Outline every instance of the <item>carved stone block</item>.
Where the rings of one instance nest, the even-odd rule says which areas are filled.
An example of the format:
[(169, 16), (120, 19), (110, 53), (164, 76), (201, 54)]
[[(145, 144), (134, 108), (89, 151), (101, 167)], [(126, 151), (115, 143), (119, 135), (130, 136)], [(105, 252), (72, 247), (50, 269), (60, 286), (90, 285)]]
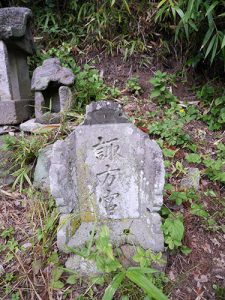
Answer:
[[(106, 224), (110, 230), (110, 237), (113, 245), (130, 244), (140, 245), (145, 249), (149, 248), (155, 251), (164, 251), (164, 241), (161, 229), (161, 220), (158, 212), (163, 204), (164, 170), (162, 153), (156, 142), (150, 140), (148, 136), (132, 124), (126, 119), (120, 106), (116, 103), (103, 101), (99, 103), (98, 116), (101, 124), (97, 124), (96, 111), (96, 103), (91, 105), (87, 108), (88, 116), (88, 123), (91, 124), (92, 114), (94, 118), (94, 125), (86, 125), (87, 119), (73, 131), (71, 135), (63, 141), (57, 141), (53, 146), (50, 170), (50, 189), (64, 220), (64, 224), (58, 234), (58, 245), (61, 249), (66, 251), (66, 246), (75, 247), (81, 247), (89, 240), (92, 230), (96, 227), (96, 238), (98, 235), (98, 231), (102, 224)], [(76, 230), (73, 228), (74, 218), (79, 220), (80, 224)], [(114, 123), (119, 114), (122, 123)], [(105, 123), (101, 122), (105, 114)], [(111, 114), (106, 114), (108, 109)]]

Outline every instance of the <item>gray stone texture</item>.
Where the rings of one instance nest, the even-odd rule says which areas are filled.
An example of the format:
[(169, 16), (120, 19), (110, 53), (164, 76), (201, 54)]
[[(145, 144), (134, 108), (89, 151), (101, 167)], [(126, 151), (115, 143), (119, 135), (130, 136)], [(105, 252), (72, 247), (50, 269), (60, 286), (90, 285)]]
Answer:
[(31, 11), (26, 8), (6, 8), (0, 9), (0, 89), (0, 125), (11, 124), (17, 124), (29, 118), (33, 110), (33, 103), (30, 84), (29, 72), (27, 62), (27, 56), (34, 53), (34, 46), (30, 28), (30, 22), (32, 15)]
[(32, 12), (30, 9), (23, 7), (11, 7), (5, 8), (0, 9), (0, 39), (10, 44), (10, 43), (26, 52), (30, 55), (34, 54), (34, 49), (35, 49), (33, 40), (30, 27), (30, 23), (32, 18)]
[(18, 124), (24, 120), (28, 119), (32, 113), (33, 111), (32, 105), (30, 100), (23, 100), (21, 101), (0, 101), (0, 125), (11, 124)]
[(69, 86), (73, 84), (75, 78), (73, 72), (69, 69), (61, 66), (59, 59), (55, 58), (49, 58), (44, 61), (42, 66), (36, 68), (33, 74), (32, 81), (32, 90), (37, 91), (41, 91), (46, 90), (50, 83), (53, 82), (57, 84), (62, 85)]
[(41, 129), (45, 127), (45, 125), (43, 124), (36, 123), (36, 119), (31, 119), (25, 122), (20, 124), (20, 130), (26, 132), (32, 132), (32, 133), (36, 132)]
[(188, 189), (192, 188), (196, 190), (200, 189), (199, 188), (200, 176), (200, 172), (198, 168), (189, 168), (187, 173), (181, 180), (181, 188)]
[[(81, 224), (72, 235), (71, 221), (65, 222), (58, 233), (58, 245), (61, 250), (65, 250), (67, 245), (71, 247), (81, 247), (89, 240), (91, 232), (96, 222), (96, 238), (101, 225), (105, 224), (109, 227), (111, 240), (114, 245), (131, 244), (141, 245), (145, 249), (150, 248), (154, 251), (164, 251), (164, 241), (161, 229), (161, 220), (158, 212), (163, 204), (164, 170), (161, 150), (156, 142), (149, 140), (148, 136), (126, 120), (119, 104), (114, 102), (102, 102), (91, 104), (87, 109), (86, 119), (83, 124), (79, 126), (63, 141), (57, 141), (53, 146), (53, 150), (50, 169), (50, 189), (60, 211), (67, 219), (74, 216), (79, 216)], [(98, 117), (100, 124), (96, 124)], [(93, 125), (92, 123), (92, 111), (93, 113)], [(115, 123), (117, 118), (119, 123)], [(88, 123), (92, 125), (83, 125)]]
[(0, 41), (0, 67), (1, 65), (0, 72), (0, 101), (4, 99), (5, 100), (11, 100), (11, 87), (9, 79), (9, 62), (7, 49), (5, 43), (2, 41)]
[(43, 190), (48, 191), (50, 190), (49, 179), (49, 173), (51, 161), (52, 153), (52, 145), (48, 145), (40, 151), (35, 169), (34, 176), (34, 181), (33, 183), (35, 187), (40, 189)]
[(85, 125), (104, 124), (123, 123), (127, 123), (129, 122), (122, 109), (122, 106), (116, 102), (106, 101), (101, 101), (97, 102), (93, 102), (89, 105), (87, 106), (86, 111), (86, 117), (83, 123)]
[(95, 262), (81, 257), (76, 255), (73, 255), (69, 257), (69, 258), (66, 262), (66, 268), (73, 270), (74, 270), (80, 275), (78, 276), (87, 277), (94, 277), (99, 276), (103, 273), (98, 270)]
[(35, 116), (38, 123), (46, 124), (50, 124), (59, 123), (61, 118), (61, 113), (70, 109), (72, 105), (72, 92), (68, 86), (73, 85), (75, 77), (71, 70), (67, 68), (61, 66), (60, 61), (56, 58), (51, 58), (44, 61), (42, 66), (39, 67), (34, 71), (32, 79), (32, 90), (35, 91)]
[(61, 86), (59, 89), (60, 108), (60, 111), (66, 111), (70, 109), (72, 107), (73, 103), (72, 98), (72, 94), (71, 89), (67, 86)]

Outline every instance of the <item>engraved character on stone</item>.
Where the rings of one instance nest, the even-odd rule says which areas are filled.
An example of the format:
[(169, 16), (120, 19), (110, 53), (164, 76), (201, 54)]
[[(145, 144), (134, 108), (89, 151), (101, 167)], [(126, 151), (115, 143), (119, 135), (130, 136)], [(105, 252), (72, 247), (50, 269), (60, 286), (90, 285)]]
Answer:
[(112, 186), (117, 177), (118, 173), (120, 170), (119, 168), (115, 169), (111, 169), (110, 165), (106, 165), (107, 170), (97, 174), (97, 177), (102, 186)]
[(98, 137), (99, 142), (95, 145), (93, 147), (95, 151), (95, 156), (96, 158), (101, 160), (106, 158), (112, 160), (116, 158), (122, 157), (123, 156), (119, 153), (120, 147), (120, 146), (118, 143), (118, 138), (115, 138), (110, 140), (104, 141), (102, 137)]
[(104, 196), (100, 197), (99, 202), (103, 202), (107, 213), (109, 213), (109, 215), (113, 215), (113, 214), (115, 210), (118, 205), (115, 203), (117, 199), (120, 195), (119, 193), (111, 193), (111, 190), (107, 189), (107, 193)]

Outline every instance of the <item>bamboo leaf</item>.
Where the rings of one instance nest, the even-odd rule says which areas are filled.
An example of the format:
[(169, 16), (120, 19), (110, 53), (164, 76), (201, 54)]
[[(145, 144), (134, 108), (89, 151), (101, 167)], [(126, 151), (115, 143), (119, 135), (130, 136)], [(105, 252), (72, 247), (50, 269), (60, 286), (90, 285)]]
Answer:
[(189, 33), (188, 24), (184, 23), (184, 27), (187, 40), (189, 40)]
[(221, 50), (225, 45), (225, 35), (224, 35), (221, 46)]
[(123, 2), (129, 14), (131, 14), (131, 12), (128, 4), (126, 0), (123, 0)]
[(113, 297), (119, 286), (124, 279), (126, 275), (126, 273), (124, 272), (120, 272), (122, 273), (117, 274), (113, 279), (109, 286), (106, 289), (103, 297), (102, 300), (109, 300), (113, 299)]
[(174, 6), (174, 9), (180, 17), (181, 18), (183, 18), (184, 17), (184, 13), (178, 6)]
[(218, 40), (219, 39), (217, 35), (215, 41), (213, 48), (211, 57), (210, 62), (212, 64), (214, 59), (217, 52)]
[(205, 46), (209, 40), (214, 30), (214, 27), (210, 27), (206, 33), (204, 39), (200, 50), (205, 47)]
[(127, 277), (136, 284), (140, 287), (146, 292), (149, 297), (152, 297), (157, 300), (168, 300), (167, 296), (163, 294), (163, 292), (154, 285), (147, 277), (140, 273), (136, 271), (128, 270), (126, 273)]
[(186, 14), (185, 15), (186, 22), (191, 16), (193, 7), (194, 1), (195, 0), (189, 0)]
[(143, 273), (147, 274), (146, 273), (150, 274), (157, 273), (161, 272), (160, 271), (152, 268), (136, 267), (131, 267), (130, 266), (129, 271), (137, 271)]
[(174, 8), (174, 2), (171, 0), (169, 0), (169, 2), (172, 8), (173, 6)]
[(216, 1), (211, 5), (210, 6), (209, 8), (208, 8), (206, 13), (205, 16), (208, 16), (211, 12), (218, 4), (220, 2)]
[(213, 46), (216, 38), (216, 35), (214, 35), (211, 40), (206, 51), (205, 58), (206, 58), (212, 49)]
[(198, 31), (198, 29), (194, 22), (191, 20), (189, 20), (189, 25), (196, 31)]
[(157, 7), (158, 8), (159, 8), (168, 0), (164, 0), (160, 1), (160, 2)]
[(225, 12), (223, 13), (218, 15), (218, 17), (224, 17), (225, 16)]

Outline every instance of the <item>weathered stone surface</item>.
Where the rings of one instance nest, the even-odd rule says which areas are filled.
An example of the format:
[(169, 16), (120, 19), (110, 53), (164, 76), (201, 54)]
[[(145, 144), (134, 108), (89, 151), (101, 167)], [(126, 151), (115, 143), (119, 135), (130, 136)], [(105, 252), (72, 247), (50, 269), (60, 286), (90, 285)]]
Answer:
[(125, 116), (121, 105), (115, 102), (109, 101), (101, 101), (97, 102), (93, 102), (89, 105), (87, 106), (85, 119), (83, 123), (84, 125), (105, 124), (110, 123), (108, 124), (119, 123), (128, 123), (129, 121), (126, 116)]
[(50, 190), (49, 179), (49, 173), (51, 161), (52, 153), (52, 145), (48, 145), (40, 151), (35, 169), (34, 176), (34, 181), (33, 183), (35, 187), (40, 189), (43, 190), (48, 191)]
[(34, 72), (32, 80), (32, 88), (35, 92), (35, 113), (36, 121), (43, 124), (53, 124), (60, 123), (61, 117), (61, 113), (65, 111), (70, 109), (72, 105), (72, 92), (68, 86), (73, 84), (74, 80), (74, 75), (70, 69), (61, 66), (60, 61), (56, 58), (51, 58), (44, 61), (43, 65), (37, 68)]
[(60, 111), (65, 111), (69, 110), (72, 106), (73, 104), (72, 93), (70, 88), (66, 86), (61, 86), (59, 89), (60, 108)]
[(25, 51), (29, 54), (33, 54), (34, 50), (34, 45), (30, 29), (30, 21), (32, 17), (32, 13), (30, 9), (23, 7), (11, 7), (5, 8), (0, 9), (0, 40), (4, 40), (8, 43), (12, 43), (19, 48), (23, 49)]
[(43, 94), (40, 92), (35, 92), (35, 113), (36, 121), (38, 122), (39, 118), (41, 118), (43, 114), (42, 110), (42, 106), (43, 107), (45, 106), (45, 102)]
[[(116, 123), (115, 118), (108, 113), (106, 105), (112, 114), (117, 115), (119, 108), (117, 103), (104, 102), (99, 104), (98, 115), (104, 117), (99, 119), (100, 124), (78, 126), (70, 136), (64, 141), (58, 141), (54, 144), (50, 170), (50, 186), (52, 194), (62, 214), (79, 216), (81, 224), (74, 235), (66, 234), (65, 228), (70, 225), (64, 223), (64, 231), (58, 234), (58, 240), (63, 238), (67, 245), (74, 247), (81, 247), (87, 242), (96, 221), (96, 238), (101, 224), (107, 224), (110, 230), (110, 237), (113, 244), (118, 246), (125, 243), (142, 245), (145, 249), (150, 248), (154, 251), (162, 251), (164, 247), (163, 235), (161, 229), (161, 220), (158, 212), (161, 208), (163, 199), (162, 195), (164, 183), (164, 168), (161, 150), (156, 142), (149, 140), (148, 136), (130, 123)], [(92, 103), (87, 112), (97, 110)], [(97, 122), (96, 114), (94, 114), (93, 121)], [(58, 245), (63, 245), (63, 241), (58, 241)], [(92, 122), (92, 118), (90, 114), (88, 120)], [(102, 124), (105, 115), (105, 124)], [(123, 121), (127, 122), (124, 116)]]
[(41, 116), (37, 118), (36, 117), (36, 122), (42, 124), (56, 124), (60, 123), (61, 118), (61, 114), (59, 113), (55, 113), (47, 112), (45, 113)]
[(31, 119), (21, 124), (20, 125), (20, 130), (26, 132), (34, 132), (45, 127), (45, 125), (43, 124), (38, 123), (37, 124), (36, 119)]
[(52, 195), (55, 199), (60, 212), (66, 214), (71, 213), (74, 209), (79, 211), (79, 207), (77, 199), (76, 190), (76, 180), (75, 167), (74, 160), (72, 163), (71, 153), (75, 152), (75, 145), (70, 144), (68, 149), (67, 147), (67, 143), (59, 139), (53, 146), (53, 150), (50, 169), (50, 187)]
[(11, 100), (11, 85), (9, 79), (9, 65), (8, 54), (7, 49), (4, 43), (5, 42), (0, 41), (0, 67), (1, 65), (0, 72), (0, 101), (5, 100)]
[(8, 100), (10, 101), (0, 101), (0, 125), (11, 124), (18, 124), (24, 120), (28, 119), (29, 117), (32, 113), (33, 109), (32, 104), (33, 102), (29, 100), (14, 101)]
[(200, 176), (200, 172), (198, 168), (189, 168), (187, 173), (182, 179), (180, 184), (182, 188), (188, 189), (193, 188), (196, 190), (200, 189), (199, 188)]
[(72, 255), (66, 262), (66, 268), (73, 270), (74, 270), (80, 275), (78, 276), (89, 277), (94, 277), (98, 276), (102, 274), (97, 268), (96, 264), (94, 261), (88, 260), (76, 255)]
[(30, 22), (32, 15), (31, 11), (28, 8), (12, 7), (10, 8), (6, 8), (0, 9), (0, 86), (0, 125), (11, 124), (17, 124), (29, 118), (33, 110), (33, 104), (30, 86), (29, 72), (27, 62), (27, 56), (34, 53), (34, 45), (30, 28)]
[(67, 68), (61, 66), (60, 61), (56, 58), (49, 58), (51, 59), (46, 59), (43, 63), (43, 65), (35, 69), (32, 79), (32, 90), (37, 91), (41, 91), (46, 90), (50, 83), (51, 82), (55, 83), (56, 84), (68, 86), (73, 84), (74, 82), (75, 77), (71, 70)]

